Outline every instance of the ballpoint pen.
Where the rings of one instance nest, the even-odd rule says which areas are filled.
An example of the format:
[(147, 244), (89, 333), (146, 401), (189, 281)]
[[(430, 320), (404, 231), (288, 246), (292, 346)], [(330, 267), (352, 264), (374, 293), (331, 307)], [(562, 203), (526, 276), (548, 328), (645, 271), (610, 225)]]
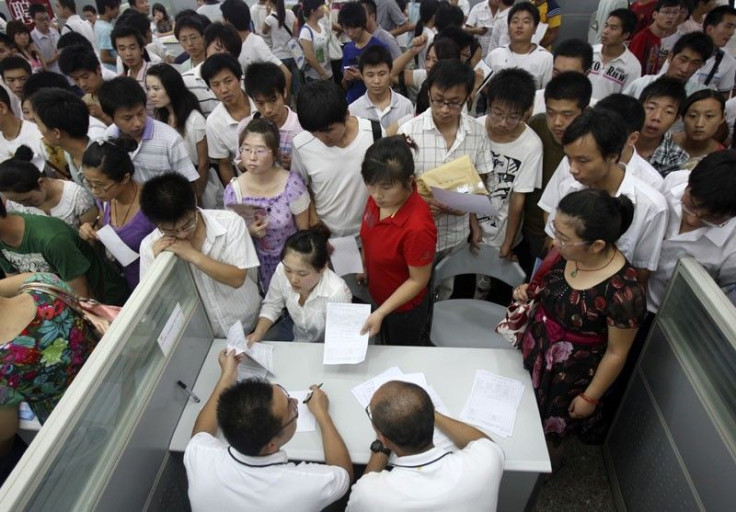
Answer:
[[(311, 398), (312, 398), (313, 394), (313, 392), (310, 392), (306, 398), (303, 401), (304, 404), (308, 403)], [(323, 385), (323, 383), (321, 383), (316, 387), (321, 388)]]
[(180, 380), (177, 381), (177, 386), (184, 390), (195, 403), (199, 403), (201, 402), (200, 398), (195, 395), (191, 389), (185, 383)]

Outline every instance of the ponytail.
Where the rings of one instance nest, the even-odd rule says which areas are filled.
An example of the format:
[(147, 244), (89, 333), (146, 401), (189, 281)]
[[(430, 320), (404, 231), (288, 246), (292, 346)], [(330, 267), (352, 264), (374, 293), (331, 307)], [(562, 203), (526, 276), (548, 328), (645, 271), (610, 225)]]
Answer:
[(44, 176), (41, 172), (31, 161), (34, 155), (32, 150), (27, 146), (21, 144), (16, 151), (13, 157), (0, 164), (0, 192), (26, 193), (39, 189), (39, 179)]
[(577, 235), (583, 240), (590, 243), (600, 240), (604, 241), (607, 245), (614, 244), (628, 229), (633, 221), (634, 211), (634, 206), (631, 200), (626, 196), (611, 197), (605, 190), (585, 189), (570, 193), (561, 200), (557, 208), (558, 213), (562, 213), (578, 220), (575, 230)]
[(279, 28), (284, 27), (286, 12), (285, 7), (284, 0), (276, 0), (276, 12), (278, 23)]

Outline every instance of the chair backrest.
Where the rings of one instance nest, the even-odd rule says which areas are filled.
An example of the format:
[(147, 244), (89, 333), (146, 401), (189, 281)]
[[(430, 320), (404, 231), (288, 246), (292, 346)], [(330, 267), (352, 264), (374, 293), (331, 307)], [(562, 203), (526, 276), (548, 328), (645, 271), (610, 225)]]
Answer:
[(525, 273), (517, 263), (500, 258), (498, 250), (486, 245), (480, 245), (479, 254), (472, 254), (469, 246), (465, 246), (457, 252), (443, 259), (435, 268), (434, 279), (435, 284), (454, 276), (462, 274), (480, 274), (495, 278), (513, 287), (523, 283), (526, 277)]

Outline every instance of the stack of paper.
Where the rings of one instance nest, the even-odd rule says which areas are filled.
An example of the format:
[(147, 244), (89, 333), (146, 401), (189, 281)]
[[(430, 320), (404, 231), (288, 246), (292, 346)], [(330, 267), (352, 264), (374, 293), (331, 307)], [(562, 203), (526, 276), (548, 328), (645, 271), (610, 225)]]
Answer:
[(328, 303), (326, 311), (326, 324), (324, 346), (323, 364), (356, 364), (365, 360), (369, 335), (359, 333), (371, 313), (371, 306), (367, 304), (335, 303)]
[(461, 419), (474, 425), (484, 428), (497, 435), (504, 437), (512, 436), (517, 411), (523, 393), (524, 387), (520, 381), (500, 376), (481, 370), (477, 370), (471, 392), (461, 414)]
[[(449, 411), (439, 395), (433, 387), (427, 383), (425, 375), (421, 373), (404, 374), (398, 367), (391, 367), (382, 373), (355, 387), (351, 390), (354, 396), (363, 408), (367, 407), (373, 395), (384, 383), (395, 380), (414, 383), (425, 389), (429, 395), (437, 411), (445, 415), (449, 415)], [(434, 445), (438, 447), (448, 447), (453, 445), (452, 441), (443, 433), (439, 429), (435, 428), (433, 439)]]
[(237, 321), (229, 330), (227, 336), (227, 351), (233, 350), (238, 354), (246, 354), (247, 356), (240, 364), (238, 370), (238, 380), (256, 377), (266, 378), (269, 372), (273, 374), (274, 370), (273, 363), (273, 346), (260, 343), (253, 343), (249, 348), (246, 340), (241, 322)]

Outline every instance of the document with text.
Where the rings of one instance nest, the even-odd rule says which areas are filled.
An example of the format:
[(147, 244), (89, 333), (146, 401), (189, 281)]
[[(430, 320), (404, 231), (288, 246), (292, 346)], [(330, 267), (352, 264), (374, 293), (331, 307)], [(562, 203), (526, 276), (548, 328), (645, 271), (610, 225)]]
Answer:
[(323, 364), (327, 365), (336, 364), (356, 364), (365, 360), (369, 336), (365, 334), (360, 334), (360, 330), (371, 313), (371, 306), (367, 304), (335, 303), (327, 303), (326, 326), (324, 348)]
[(520, 403), (524, 388), (520, 381), (496, 375), (483, 370), (477, 370), (470, 394), (461, 414), (461, 419), (479, 427), (484, 428), (497, 435), (504, 437), (510, 437), (513, 432), (517, 410)]

